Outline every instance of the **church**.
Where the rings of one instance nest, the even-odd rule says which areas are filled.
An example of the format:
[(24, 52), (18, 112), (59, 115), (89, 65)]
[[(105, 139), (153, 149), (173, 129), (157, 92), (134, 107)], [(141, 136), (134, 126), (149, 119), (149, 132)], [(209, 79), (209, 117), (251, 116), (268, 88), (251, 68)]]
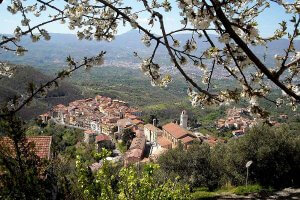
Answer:
[(157, 145), (163, 148), (170, 149), (174, 148), (181, 143), (183, 144), (186, 149), (190, 143), (191, 144), (197, 137), (194, 134), (188, 130), (187, 129), (188, 116), (187, 111), (183, 110), (180, 116), (180, 124), (174, 123), (169, 123), (162, 126), (162, 130), (156, 127), (155, 124), (148, 124), (144, 126), (144, 132), (147, 139), (147, 141), (157, 143)]

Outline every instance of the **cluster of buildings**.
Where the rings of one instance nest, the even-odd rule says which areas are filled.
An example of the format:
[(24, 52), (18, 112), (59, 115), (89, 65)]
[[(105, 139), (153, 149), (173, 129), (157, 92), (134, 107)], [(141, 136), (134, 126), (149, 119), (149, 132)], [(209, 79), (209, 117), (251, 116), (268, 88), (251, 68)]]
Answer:
[[(122, 155), (122, 159), (126, 165), (138, 162), (151, 158), (156, 159), (162, 152), (176, 147), (181, 144), (185, 150), (195, 141), (207, 142), (212, 147), (221, 140), (208, 135), (189, 131), (187, 126), (188, 118), (188, 114), (184, 109), (180, 116), (180, 123), (168, 123), (158, 128), (157, 121), (155, 118), (152, 123), (145, 124), (140, 118), (142, 114), (138, 109), (132, 108), (125, 102), (98, 95), (94, 98), (83, 99), (72, 102), (67, 106), (61, 105), (54, 106), (51, 111), (40, 116), (41, 119), (45, 122), (50, 119), (57, 123), (76, 128), (84, 129), (84, 143), (95, 144), (99, 152), (103, 148), (115, 150), (116, 146), (123, 136), (126, 130), (130, 130), (135, 136), (132, 140), (128, 150)], [(240, 136), (244, 134), (248, 128), (254, 124), (255, 120), (251, 119), (249, 111), (243, 108), (233, 108), (228, 110), (226, 119), (219, 119), (217, 122), (217, 130), (225, 129), (232, 130), (233, 136)]]
[(225, 119), (219, 119), (217, 122), (217, 129), (220, 130), (224, 129), (233, 131), (232, 132), (232, 135), (236, 137), (237, 137), (241, 136), (245, 134), (248, 128), (252, 127), (256, 122), (255, 120), (251, 119), (249, 110), (248, 110), (244, 108), (239, 108), (233, 107), (235, 108), (229, 109), (227, 111), (227, 115)]
[(94, 98), (91, 98), (73, 101), (67, 106), (60, 104), (53, 107), (50, 112), (40, 115), (43, 122), (45, 122), (50, 119), (52, 119), (56, 122), (62, 124), (72, 126), (76, 128), (82, 128), (82, 129), (95, 131), (97, 133), (102, 133), (108, 135), (114, 133), (114, 130), (117, 126), (117, 121), (121, 119), (126, 118), (134, 120), (141, 116), (141, 112), (134, 108), (129, 107), (127, 102), (122, 101), (118, 100), (114, 100), (108, 97), (98, 95)]
[(161, 129), (157, 127), (155, 121), (151, 124), (146, 124), (144, 127), (144, 132), (146, 137), (149, 142), (160, 148), (170, 149), (174, 148), (179, 145), (179, 142), (183, 144), (186, 149), (190, 143), (191, 144), (195, 139), (197, 139), (196, 135), (191, 132), (192, 131), (187, 130), (187, 124), (188, 116), (186, 111), (185, 110), (181, 112), (180, 119), (180, 124), (174, 123), (172, 122), (164, 125)]
[(155, 119), (152, 124), (145, 124), (140, 118), (142, 114), (139, 110), (132, 108), (125, 102), (98, 95), (94, 98), (85, 99), (73, 101), (67, 106), (61, 104), (57, 105), (50, 110), (50, 112), (40, 115), (43, 122), (47, 122), (50, 119), (57, 123), (76, 128), (84, 129), (84, 142), (97, 144), (99, 150), (104, 147), (107, 148), (114, 148), (117, 141), (121, 138), (125, 130), (131, 130), (135, 135), (128, 150), (124, 155), (124, 162), (126, 165), (143, 159), (147, 141), (150, 146), (150, 154), (156, 152), (152, 149), (170, 149), (176, 147), (179, 143), (183, 144), (186, 149), (193, 141), (198, 139), (195, 134), (187, 130), (187, 126), (188, 116), (185, 110), (182, 112), (180, 118), (180, 124), (173, 123), (169, 123), (163, 126), (162, 129), (158, 128)]
[[(125, 166), (136, 163), (154, 160), (162, 153), (179, 145), (186, 149), (195, 141), (203, 142), (213, 146), (220, 142), (226, 141), (201, 133), (193, 132), (188, 129), (188, 114), (184, 109), (180, 116), (180, 124), (172, 122), (166, 124), (159, 128), (155, 118), (152, 123), (145, 124), (140, 118), (142, 114), (138, 109), (132, 108), (125, 102), (98, 95), (94, 98), (85, 99), (73, 101), (67, 106), (60, 104), (54, 107), (47, 113), (40, 115), (40, 119), (44, 122), (51, 120), (59, 124), (84, 130), (84, 135), (83, 142), (90, 144), (95, 144), (95, 148), (100, 152), (104, 148), (112, 150), (114, 155), (108, 158), (112, 161), (123, 161)], [(219, 119), (216, 124), (218, 130), (231, 130), (233, 136), (238, 137), (244, 135), (248, 128), (257, 123), (257, 119), (252, 119), (248, 110), (243, 108), (233, 108), (227, 110), (227, 115), (225, 119)], [(27, 136), (28, 143), (34, 143), (34, 151), (39, 158), (51, 159), (51, 150), (52, 136)], [(123, 154), (116, 149), (116, 145), (129, 130), (134, 136), (127, 151)], [(0, 150), (6, 146), (14, 152), (12, 142), (8, 137), (0, 137)], [(94, 171), (101, 167), (101, 161), (91, 165), (90, 168)], [(287, 115), (281, 114), (280, 119), (287, 119)], [(269, 121), (275, 125), (277, 121)]]
[[(239, 108), (233, 107), (235, 108), (229, 109), (227, 111), (227, 115), (225, 119), (219, 119), (216, 123), (217, 130), (221, 130), (219, 131), (226, 130), (231, 130), (232, 134), (234, 137), (238, 137), (242, 136), (246, 133), (248, 129), (259, 123), (263, 119), (253, 118), (251, 117), (250, 112), (248, 109), (244, 108)], [(273, 126), (279, 126), (280, 124), (279, 122), (275, 120), (270, 117), (267, 122)], [(278, 119), (282, 119), (287, 120), (288, 116), (284, 114), (280, 114)]]
[[(55, 106), (47, 113), (40, 115), (40, 119), (44, 122), (46, 122), (50, 119), (57, 123), (70, 127), (84, 129), (84, 137), (83, 141), (90, 144), (95, 143), (99, 151), (103, 148), (111, 149), (115, 148), (115, 142), (122, 137), (124, 130), (129, 129), (135, 133), (136, 137), (132, 142), (128, 152), (125, 155), (125, 160), (132, 160), (134, 161), (142, 159), (146, 144), (143, 129), (144, 122), (140, 119), (142, 114), (139, 110), (131, 107), (126, 102), (98, 95), (94, 98), (91, 98), (73, 101), (67, 106), (60, 104)], [(142, 143), (144, 141), (144, 145), (134, 145), (132, 144)], [(136, 138), (141, 138), (145, 140), (140, 140)]]
[(76, 128), (84, 129), (84, 143), (94, 143), (99, 151), (104, 147), (110, 149), (115, 148), (115, 143), (122, 138), (125, 130), (129, 130), (135, 134), (135, 135), (128, 150), (123, 157), (125, 166), (126, 165), (140, 161), (145, 157), (145, 151), (148, 149), (147, 155), (153, 155), (164, 150), (171, 149), (179, 145), (180, 142), (186, 149), (194, 141), (199, 139), (196, 135), (187, 129), (188, 116), (186, 111), (182, 111), (180, 118), (180, 124), (174, 123), (168, 123), (158, 129), (156, 121), (155, 119), (152, 124), (145, 124), (140, 118), (142, 114), (139, 110), (129, 107), (127, 103), (123, 101), (110, 99), (112, 98), (97, 95), (95, 98), (83, 99), (72, 102), (67, 106), (60, 104), (54, 107), (47, 113), (40, 115), (42, 121), (46, 122), (50, 119), (57, 123)]
[(187, 113), (184, 109), (181, 114), (180, 117), (180, 124), (174, 123), (173, 122), (163, 125), (161, 129), (156, 126), (156, 122), (154, 119), (153, 124), (148, 124), (144, 125), (144, 133), (147, 141), (151, 144), (150, 149), (150, 153), (149, 157), (153, 159), (155, 159), (162, 153), (169, 149), (176, 148), (179, 144), (183, 145), (183, 148), (186, 149), (195, 141), (200, 141), (200, 138), (198, 137), (192, 132), (187, 129), (187, 125), (188, 117)]

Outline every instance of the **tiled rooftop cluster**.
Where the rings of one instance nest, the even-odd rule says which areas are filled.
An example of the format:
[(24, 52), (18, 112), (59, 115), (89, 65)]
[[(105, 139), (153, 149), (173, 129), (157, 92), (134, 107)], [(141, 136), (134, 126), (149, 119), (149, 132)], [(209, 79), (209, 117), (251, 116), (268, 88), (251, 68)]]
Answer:
[(144, 136), (140, 137), (135, 137), (132, 141), (128, 151), (125, 153), (124, 164), (126, 165), (138, 162), (143, 159), (146, 144), (146, 140)]
[(235, 108), (229, 109), (227, 111), (227, 117), (224, 119), (219, 119), (217, 122), (217, 129), (227, 128), (233, 130), (232, 133), (235, 136), (240, 136), (244, 135), (247, 129), (252, 126), (256, 123), (255, 120), (251, 119), (250, 114), (250, 113), (247, 109), (241, 108), (237, 108), (233, 107)]
[[(106, 134), (111, 133), (113, 128), (116, 127), (117, 121), (123, 118), (128, 118), (136, 121), (137, 117), (141, 115), (140, 111), (134, 108), (129, 107), (126, 102), (98, 95), (94, 98), (91, 98), (73, 101), (67, 107), (61, 104), (57, 105), (51, 110), (50, 114), (51, 118), (55, 119), (57, 122), (86, 129), (89, 129)], [(41, 118), (48, 114), (47, 113), (40, 116)]]
[[(25, 140), (26, 140), (26, 143), (32, 145), (32, 149), (35, 154), (39, 157), (45, 159), (50, 159), (51, 155), (51, 150), (52, 136), (27, 136)], [(4, 152), (1, 153), (4, 153), (15, 154), (15, 148), (13, 144), (13, 141), (8, 137), (0, 137), (0, 150)]]
[[(252, 119), (248, 110), (244, 108), (237, 108), (233, 107), (235, 108), (229, 109), (227, 111), (227, 115), (225, 119), (219, 119), (217, 122), (217, 129), (221, 129), (226, 128), (232, 130), (232, 132), (233, 136), (237, 137), (242, 136), (247, 132), (247, 130), (259, 122), (262, 119), (254, 118)], [(268, 119), (269, 123), (275, 126), (277, 126), (281, 124), (275, 120), (271, 120), (271, 118)], [(287, 115), (283, 114), (282, 114), (278, 117), (282, 119), (287, 119)]]

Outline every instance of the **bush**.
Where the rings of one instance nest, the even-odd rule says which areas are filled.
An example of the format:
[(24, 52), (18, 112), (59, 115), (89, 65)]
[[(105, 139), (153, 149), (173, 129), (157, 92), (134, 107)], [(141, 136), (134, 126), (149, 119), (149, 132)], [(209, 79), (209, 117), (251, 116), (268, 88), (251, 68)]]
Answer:
[(180, 176), (184, 182), (188, 183), (193, 187), (207, 187), (210, 191), (228, 184), (231, 184), (235, 186), (244, 185), (246, 180), (246, 163), (251, 159), (253, 162), (249, 169), (249, 183), (257, 183), (267, 188), (269, 187), (278, 188), (296, 186), (300, 186), (300, 135), (295, 133), (295, 126), (292, 131), (286, 127), (274, 129), (266, 125), (262, 125), (252, 128), (245, 136), (238, 139), (231, 139), (227, 144), (220, 144), (211, 149), (207, 144), (194, 144), (186, 152), (182, 149), (178, 148), (170, 150), (161, 156), (158, 161), (164, 174), (170, 177)]
[(234, 193), (238, 195), (244, 195), (252, 193), (258, 193), (262, 191), (262, 187), (260, 185), (256, 184), (252, 185), (244, 186), (239, 186), (234, 189)]
[(209, 198), (215, 199), (213, 198), (218, 196), (216, 193), (207, 191), (198, 191), (191, 194), (192, 199), (211, 199)]
[(196, 143), (189, 148), (185, 152), (180, 146), (174, 149), (168, 151), (164, 154), (158, 159), (158, 163), (160, 164), (161, 168), (166, 174), (173, 175), (173, 177), (180, 176), (183, 181), (189, 184), (193, 187), (206, 187), (210, 189), (214, 189), (218, 183), (217, 173), (215, 173), (215, 168), (211, 165), (211, 161), (210, 159), (211, 155), (211, 151), (209, 145), (205, 144)]
[(246, 174), (246, 169), (245, 164), (251, 159), (253, 162), (249, 169), (249, 181), (256, 182), (264, 186), (271, 186), (277, 188), (300, 185), (300, 176), (298, 172), (300, 171), (300, 136), (290, 134), (286, 128), (277, 129), (268, 127), (267, 125), (255, 127), (251, 130), (243, 137), (236, 140), (232, 140), (228, 143), (215, 148), (213, 154), (213, 163), (219, 170), (221, 174), (222, 180), (219, 180), (223, 183), (230, 182), (234, 185), (241, 185), (245, 184)]

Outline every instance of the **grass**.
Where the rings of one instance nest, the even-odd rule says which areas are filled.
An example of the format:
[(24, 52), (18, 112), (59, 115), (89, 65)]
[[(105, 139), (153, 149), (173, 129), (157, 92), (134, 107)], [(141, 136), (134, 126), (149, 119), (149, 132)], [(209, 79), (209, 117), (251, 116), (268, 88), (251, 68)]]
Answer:
[(234, 189), (234, 194), (241, 195), (243, 195), (253, 193), (258, 193), (262, 191), (262, 187), (260, 185), (256, 184), (252, 185), (248, 185), (247, 187), (245, 186), (239, 186)]
[(202, 187), (204, 188), (196, 188), (194, 193), (192, 193), (192, 199), (207, 199), (215, 197), (216, 197), (219, 195), (215, 192), (209, 191), (208, 188)]
[(117, 143), (117, 148), (121, 153), (125, 153), (127, 150), (127, 148), (125, 144), (122, 143), (124, 142), (121, 142)]
[(256, 184), (252, 184), (254, 185), (242, 186), (238, 186), (236, 187), (232, 186), (228, 186), (224, 188), (221, 188), (217, 190), (213, 191), (209, 191), (208, 188), (196, 188), (194, 192), (192, 194), (192, 199), (214, 199), (221, 196), (228, 195), (233, 195), (231, 194), (240, 195), (245, 195), (253, 193), (258, 193), (262, 191), (263, 189), (260, 185)]
[(151, 105), (144, 107), (145, 110), (165, 110), (169, 107), (165, 104), (163, 103), (159, 103), (161, 104)]

